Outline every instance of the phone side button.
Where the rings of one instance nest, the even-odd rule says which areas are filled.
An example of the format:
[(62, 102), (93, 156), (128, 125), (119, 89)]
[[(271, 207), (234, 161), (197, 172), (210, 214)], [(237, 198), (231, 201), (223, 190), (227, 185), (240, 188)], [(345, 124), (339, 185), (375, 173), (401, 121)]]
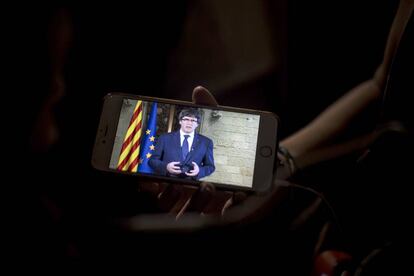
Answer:
[(263, 157), (268, 157), (272, 155), (272, 150), (270, 146), (262, 146), (260, 149), (260, 155)]

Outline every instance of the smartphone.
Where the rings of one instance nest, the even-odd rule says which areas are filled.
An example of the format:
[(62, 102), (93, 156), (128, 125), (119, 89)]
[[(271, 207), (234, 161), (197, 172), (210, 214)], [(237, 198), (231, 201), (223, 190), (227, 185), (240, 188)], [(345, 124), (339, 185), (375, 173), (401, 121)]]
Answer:
[(205, 181), (210, 182), (220, 189), (264, 192), (270, 189), (276, 168), (276, 157), (278, 142), (278, 117), (270, 112), (222, 106), (210, 106), (198, 105), (188, 102), (119, 93), (110, 93), (104, 97), (103, 106), (95, 141), (92, 157), (92, 167), (100, 170), (146, 177), (178, 183), (197, 185)]

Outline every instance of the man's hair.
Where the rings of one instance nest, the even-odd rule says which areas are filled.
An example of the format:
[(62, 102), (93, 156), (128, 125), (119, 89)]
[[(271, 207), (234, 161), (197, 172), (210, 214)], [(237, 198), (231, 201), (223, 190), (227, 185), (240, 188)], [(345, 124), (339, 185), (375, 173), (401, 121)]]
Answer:
[(181, 121), (183, 117), (195, 117), (197, 119), (197, 123), (200, 123), (201, 119), (201, 113), (198, 109), (192, 108), (186, 108), (188, 109), (184, 109), (180, 112), (178, 117), (180, 121)]

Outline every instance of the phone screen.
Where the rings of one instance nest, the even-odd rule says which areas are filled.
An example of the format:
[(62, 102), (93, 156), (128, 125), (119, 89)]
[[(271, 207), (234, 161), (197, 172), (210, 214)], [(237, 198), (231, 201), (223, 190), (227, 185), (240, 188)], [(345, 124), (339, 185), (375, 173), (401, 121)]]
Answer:
[(260, 121), (260, 115), (254, 114), (178, 105), (152, 101), (147, 101), (125, 98), (122, 103), (114, 141), (109, 165), (111, 169), (115, 170), (194, 180), (199, 181), (206, 181), (248, 188), (252, 188), (253, 182)]

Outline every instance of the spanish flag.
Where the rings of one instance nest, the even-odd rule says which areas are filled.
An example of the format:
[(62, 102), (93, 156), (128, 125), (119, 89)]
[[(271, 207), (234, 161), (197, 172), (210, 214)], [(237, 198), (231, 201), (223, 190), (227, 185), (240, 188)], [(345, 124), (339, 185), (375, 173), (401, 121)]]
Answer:
[(117, 169), (122, 171), (137, 172), (138, 165), (139, 161), (140, 143), (141, 138), (142, 122), (142, 101), (137, 101), (136, 105), (125, 136), (122, 146)]

